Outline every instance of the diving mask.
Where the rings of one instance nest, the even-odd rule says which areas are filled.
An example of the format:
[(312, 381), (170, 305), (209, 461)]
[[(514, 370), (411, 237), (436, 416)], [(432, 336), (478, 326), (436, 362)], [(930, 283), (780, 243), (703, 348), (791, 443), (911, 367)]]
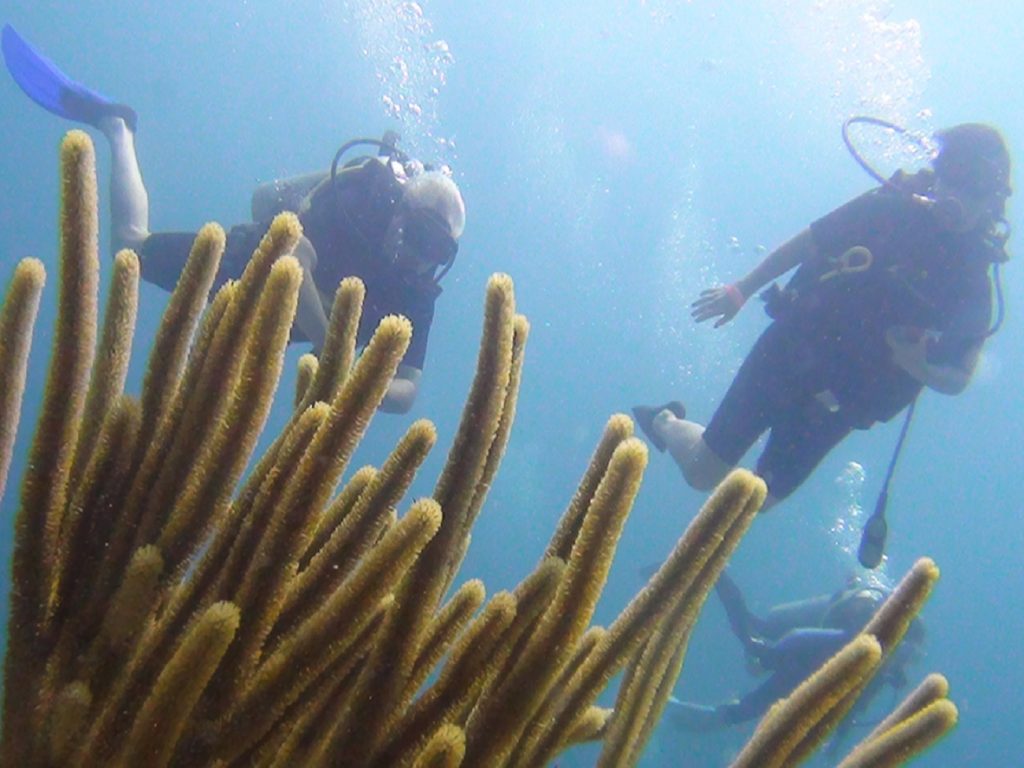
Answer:
[(446, 221), (434, 210), (427, 208), (410, 208), (403, 212), (404, 219), (402, 227), (402, 243), (414, 252), (422, 260), (441, 267), (446, 271), (452, 264), (458, 251), (458, 243), (451, 235)]
[(994, 189), (989, 185), (984, 187), (970, 181), (957, 179), (937, 174), (934, 188), (928, 195), (912, 194), (912, 200), (932, 211), (938, 222), (947, 230), (957, 232), (974, 228), (980, 222), (986, 218), (1000, 218), (1005, 196), (1001, 190)]

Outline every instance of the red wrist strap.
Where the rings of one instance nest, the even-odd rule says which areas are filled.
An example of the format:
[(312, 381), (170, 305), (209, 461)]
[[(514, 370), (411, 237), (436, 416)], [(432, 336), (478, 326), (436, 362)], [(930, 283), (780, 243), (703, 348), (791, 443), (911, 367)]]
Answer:
[(746, 298), (738, 287), (734, 284), (729, 284), (724, 287), (726, 292), (737, 310), (741, 308), (745, 304)]

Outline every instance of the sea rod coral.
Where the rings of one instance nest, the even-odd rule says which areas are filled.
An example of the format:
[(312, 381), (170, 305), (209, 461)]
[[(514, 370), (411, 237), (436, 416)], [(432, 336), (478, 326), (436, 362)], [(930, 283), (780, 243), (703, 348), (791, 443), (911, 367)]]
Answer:
[[(72, 131), (61, 145), (61, 268), (54, 350), (16, 518), (1, 757), (3, 766), (540, 766), (579, 741), (602, 741), (601, 765), (635, 765), (681, 669), (690, 631), (706, 596), (765, 499), (763, 482), (737, 470), (715, 491), (656, 574), (607, 628), (590, 623), (646, 463), (646, 451), (625, 415), (613, 416), (545, 553), (517, 587), (487, 599), (480, 581), (458, 582), (459, 565), (511, 434), (528, 330), (527, 320), (516, 314), (511, 279), (497, 274), (488, 283), (477, 367), (456, 437), (432, 495), (396, 512), (437, 435), (429, 421), (413, 422), (383, 465), (345, 472), (409, 342), (411, 327), (403, 317), (386, 317), (359, 356), (354, 346), (364, 287), (352, 278), (339, 285), (322, 356), (303, 356), (292, 416), (261, 457), (249, 463), (275, 395), (302, 276), (291, 251), (301, 233), (295, 216), (278, 216), (241, 277), (208, 298), (225, 238), (217, 225), (203, 227), (162, 320), (139, 397), (123, 393), (137, 306), (138, 259), (129, 250), (117, 254), (103, 330), (98, 329), (97, 199), (92, 144), (84, 133)], [(869, 659), (852, 665), (856, 675), (828, 671), (802, 699), (814, 718), (773, 710), (770, 734), (801, 733), (759, 740), (765, 753), (806, 753), (826, 735), (828, 714), (851, 702), (879, 657), (897, 643), (935, 577), (925, 565), (919, 577), (849, 651)], [(40, 263), (27, 260), (17, 269), (1, 313), (0, 478), (12, 450), (35, 311), (44, 280)], [(933, 679), (882, 725), (851, 765), (872, 765), (941, 732), (927, 712), (946, 695)], [(597, 698), (619, 672), (625, 673), (613, 708), (600, 707)]]

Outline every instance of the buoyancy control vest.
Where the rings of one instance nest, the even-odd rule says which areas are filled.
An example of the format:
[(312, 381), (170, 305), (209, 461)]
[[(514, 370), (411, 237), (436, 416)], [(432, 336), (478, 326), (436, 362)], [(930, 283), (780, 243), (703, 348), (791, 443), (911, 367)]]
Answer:
[[(840, 311), (844, 296), (856, 285), (872, 286), (900, 295), (908, 316), (902, 322), (930, 328), (929, 315), (942, 314), (942, 296), (963, 279), (978, 281), (990, 266), (1006, 260), (1003, 242), (987, 239), (980, 233), (970, 233), (960, 236), (938, 234), (931, 221), (931, 211), (915, 203), (914, 198), (929, 192), (935, 179), (931, 171), (924, 170), (913, 174), (898, 171), (887, 184), (863, 195), (845, 206), (870, 207), (879, 217), (879, 228), (872, 234), (875, 242), (819, 243), (820, 256), (801, 265), (783, 288), (774, 283), (761, 294), (767, 314), (774, 320), (802, 313), (817, 322), (822, 311)], [(932, 256), (951, 247), (963, 251), (965, 256), (939, 265), (928, 262)], [(898, 242), (901, 230), (911, 232)], [(931, 248), (915, 248), (916, 241)]]

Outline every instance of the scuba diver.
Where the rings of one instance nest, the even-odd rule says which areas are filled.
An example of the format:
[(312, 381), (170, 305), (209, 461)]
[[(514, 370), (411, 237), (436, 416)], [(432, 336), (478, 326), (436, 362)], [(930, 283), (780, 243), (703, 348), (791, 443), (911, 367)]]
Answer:
[[(915, 400), (924, 387), (952, 396), (965, 390), (976, 368), (984, 341), (998, 327), (1003, 312), (997, 266), (1007, 260), (1005, 206), (1010, 193), (1010, 155), (1002, 135), (988, 124), (959, 124), (934, 134), (938, 149), (929, 168), (913, 173), (898, 171), (888, 180), (872, 171), (849, 142), (845, 128), (855, 120), (907, 132), (875, 118), (853, 118), (844, 125), (844, 137), (855, 158), (882, 183), (820, 219), (769, 254), (751, 272), (733, 284), (705, 290), (692, 306), (693, 319), (720, 327), (733, 319), (751, 296), (792, 269), (797, 270), (783, 290), (775, 284), (761, 295), (772, 321), (751, 349), (707, 426), (688, 420), (682, 402), (633, 408), (637, 422), (658, 451), (669, 451), (690, 487), (711, 490), (766, 431), (770, 434), (755, 467), (770, 489), (765, 508), (787, 497), (804, 482), (826, 454), (852, 431), (887, 421), (911, 406), (886, 481), (886, 490)], [(867, 529), (862, 561), (867, 568), (877, 566), (885, 534), (883, 517), (881, 529)], [(995, 264), (998, 305), (996, 327), (989, 329), (993, 301), (989, 268)]]
[[(665, 714), (679, 729), (704, 730), (729, 726), (759, 718), (778, 700), (784, 698), (860, 632), (891, 592), (888, 588), (855, 578), (841, 590), (795, 602), (777, 605), (762, 617), (750, 612), (739, 589), (725, 571), (715, 586), (732, 630), (742, 644), (750, 666), (758, 671), (771, 673), (763, 683), (740, 699), (714, 706), (703, 705), (671, 698)], [(901, 642), (885, 662), (856, 705), (856, 710), (863, 710), (886, 685), (896, 691), (906, 687), (906, 668), (921, 656), (925, 633), (920, 619), (914, 619)], [(855, 718), (845, 720), (847, 728)]]
[[(344, 276), (358, 276), (367, 287), (357, 341), (365, 345), (382, 316), (401, 313), (413, 323), (413, 337), (380, 409), (399, 414), (410, 410), (417, 394), (436, 300), (442, 291), (439, 282), (453, 264), (465, 223), (465, 207), (460, 191), (448, 173), (426, 168), (394, 146), (398, 136), (388, 131), (382, 140), (358, 139), (344, 144), (335, 156), (331, 170), (264, 184), (252, 195), (253, 222), (231, 227), (214, 287), (239, 276), (276, 214), (287, 209), (297, 214), (304, 231), (294, 253), (304, 271), (292, 340), (311, 342), (316, 353), (322, 348), (335, 289)], [(112, 154), (111, 203), (113, 249), (132, 248), (139, 255), (143, 279), (172, 291), (190, 252), (195, 232), (150, 233), (148, 198), (135, 152), (136, 113), (129, 107), (114, 102), (67, 77), (8, 24), (2, 30), (2, 51), (9, 72), (28, 97), (52, 113), (97, 128), (108, 140)], [(338, 168), (342, 154), (360, 143), (375, 146), (379, 154), (352, 160)]]

